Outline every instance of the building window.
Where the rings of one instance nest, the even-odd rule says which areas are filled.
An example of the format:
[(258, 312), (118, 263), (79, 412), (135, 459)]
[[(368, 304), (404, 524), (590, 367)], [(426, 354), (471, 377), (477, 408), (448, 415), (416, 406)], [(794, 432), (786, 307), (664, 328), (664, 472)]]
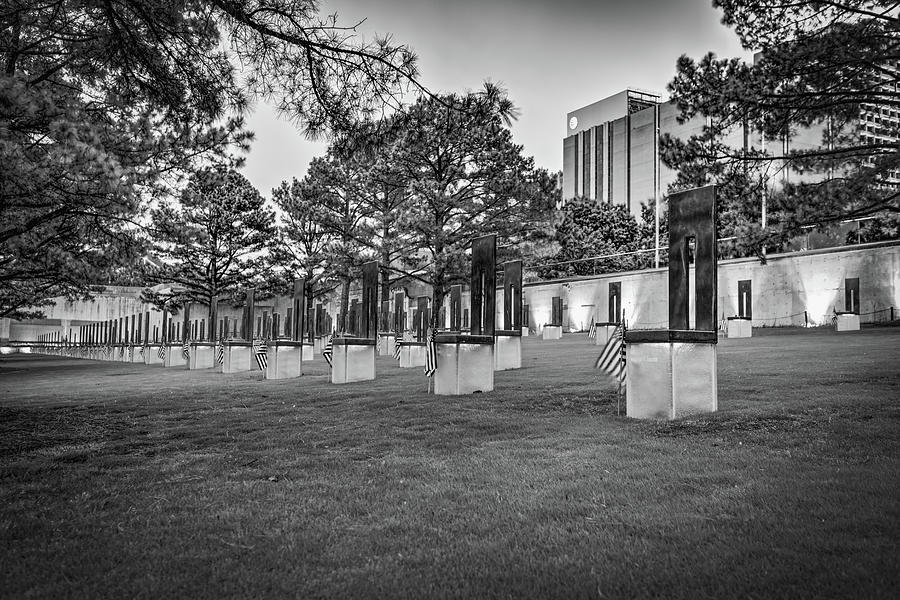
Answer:
[(583, 143), (582, 154), (583, 158), (582, 163), (582, 195), (586, 197), (590, 196), (591, 184), (591, 131), (590, 129), (583, 132)]

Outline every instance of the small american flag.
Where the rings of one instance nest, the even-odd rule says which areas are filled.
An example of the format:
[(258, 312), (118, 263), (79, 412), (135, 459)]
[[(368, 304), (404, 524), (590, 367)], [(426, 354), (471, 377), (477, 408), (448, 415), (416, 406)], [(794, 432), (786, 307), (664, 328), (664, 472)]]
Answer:
[(267, 368), (267, 346), (265, 340), (260, 340), (254, 344), (254, 355), (259, 369), (265, 371)]
[(330, 367), (332, 367), (333, 344), (333, 340), (334, 334), (332, 333), (329, 337), (323, 350), (322, 355)]
[(626, 362), (625, 352), (624, 335), (625, 327), (622, 321), (616, 327), (603, 349), (595, 364), (595, 368), (601, 369), (604, 373), (613, 378), (617, 381), (620, 387), (620, 392), (625, 389)]
[(400, 360), (401, 351), (402, 347), (402, 335), (398, 332), (395, 337), (395, 344), (393, 356), (394, 360)]
[(183, 339), (182, 350), (182, 356), (183, 356), (185, 360), (189, 360), (190, 355), (189, 348), (189, 343), (187, 339)]
[(593, 340), (596, 336), (597, 331), (596, 326), (596, 321), (592, 318), (588, 333), (588, 338)]
[(216, 360), (216, 364), (224, 364), (224, 359), (225, 351), (224, 342), (220, 340), (217, 350)]
[(429, 333), (426, 345), (426, 350), (424, 374), (428, 377), (433, 377), (436, 371), (437, 363), (436, 329), (431, 329)]
[(165, 344), (161, 344), (157, 352), (157, 356), (158, 356), (160, 360), (165, 360), (167, 352), (167, 347)]
[(141, 357), (144, 357), (145, 353), (146, 346), (145, 345), (141, 345), (139, 349), (139, 353)]

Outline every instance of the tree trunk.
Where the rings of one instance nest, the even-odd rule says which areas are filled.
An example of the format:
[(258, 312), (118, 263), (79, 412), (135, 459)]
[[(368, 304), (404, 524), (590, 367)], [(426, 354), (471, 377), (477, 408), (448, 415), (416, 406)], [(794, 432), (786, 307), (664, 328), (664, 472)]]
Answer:
[[(390, 297), (389, 290), (391, 281), (389, 268), (390, 264), (390, 253), (385, 247), (383, 242), (381, 250), (380, 264), (381, 266), (380, 270), (382, 279), (380, 297), (382, 301), (389, 301)], [(389, 232), (389, 227), (386, 223), (382, 233), (382, 240), (386, 240)]]
[(339, 312), (340, 312), (340, 319), (339, 328), (341, 332), (346, 332), (347, 328), (347, 320), (348, 316), (350, 288), (352, 280), (350, 277), (344, 277), (343, 280)]
[[(295, 316), (295, 318), (306, 319), (310, 308), (314, 308), (314, 302), (313, 287), (308, 281), (304, 288), (304, 311), (302, 315)], [(316, 335), (321, 335), (325, 332), (314, 331), (315, 325), (315, 312), (314, 310), (312, 322), (306, 321), (303, 333), (305, 337), (309, 337), (311, 331)]]

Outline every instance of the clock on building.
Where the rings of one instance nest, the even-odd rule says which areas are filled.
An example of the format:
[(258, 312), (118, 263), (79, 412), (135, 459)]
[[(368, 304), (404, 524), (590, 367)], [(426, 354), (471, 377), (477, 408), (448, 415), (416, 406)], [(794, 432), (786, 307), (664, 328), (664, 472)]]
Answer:
[(574, 129), (577, 127), (578, 123), (577, 117), (573, 116), (572, 116), (569, 121), (569, 127), (570, 129)]

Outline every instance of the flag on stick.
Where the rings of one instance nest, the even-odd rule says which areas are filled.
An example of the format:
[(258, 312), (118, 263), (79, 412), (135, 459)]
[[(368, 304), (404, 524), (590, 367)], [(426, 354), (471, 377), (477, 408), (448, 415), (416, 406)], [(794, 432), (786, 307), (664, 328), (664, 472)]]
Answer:
[(588, 333), (588, 339), (592, 339), (596, 338), (596, 334), (597, 332), (596, 327), (596, 323), (595, 319), (592, 318)]
[(261, 370), (265, 371), (267, 368), (267, 346), (265, 340), (260, 340), (254, 344), (254, 353), (257, 364)]
[(224, 364), (224, 357), (225, 353), (224, 346), (224, 341), (220, 340), (218, 345), (216, 359), (216, 364)]
[(165, 344), (161, 344), (158, 350), (157, 354), (160, 360), (165, 360), (167, 352), (167, 347)]
[(322, 355), (330, 367), (332, 367), (333, 342), (334, 332), (329, 337), (323, 350)]
[(599, 369), (609, 376), (615, 378), (620, 387), (620, 394), (625, 386), (625, 364), (624, 323), (620, 322), (616, 327), (603, 349), (595, 364), (595, 368)]
[(400, 360), (401, 351), (402, 347), (402, 334), (398, 332), (395, 337), (395, 344), (393, 356), (394, 360)]
[(189, 360), (190, 353), (189, 350), (189, 344), (187, 339), (183, 339), (182, 350), (182, 355), (185, 360)]
[(424, 374), (428, 377), (433, 377), (436, 371), (437, 361), (436, 333), (436, 329), (431, 329), (428, 335), (426, 346), (426, 350)]

